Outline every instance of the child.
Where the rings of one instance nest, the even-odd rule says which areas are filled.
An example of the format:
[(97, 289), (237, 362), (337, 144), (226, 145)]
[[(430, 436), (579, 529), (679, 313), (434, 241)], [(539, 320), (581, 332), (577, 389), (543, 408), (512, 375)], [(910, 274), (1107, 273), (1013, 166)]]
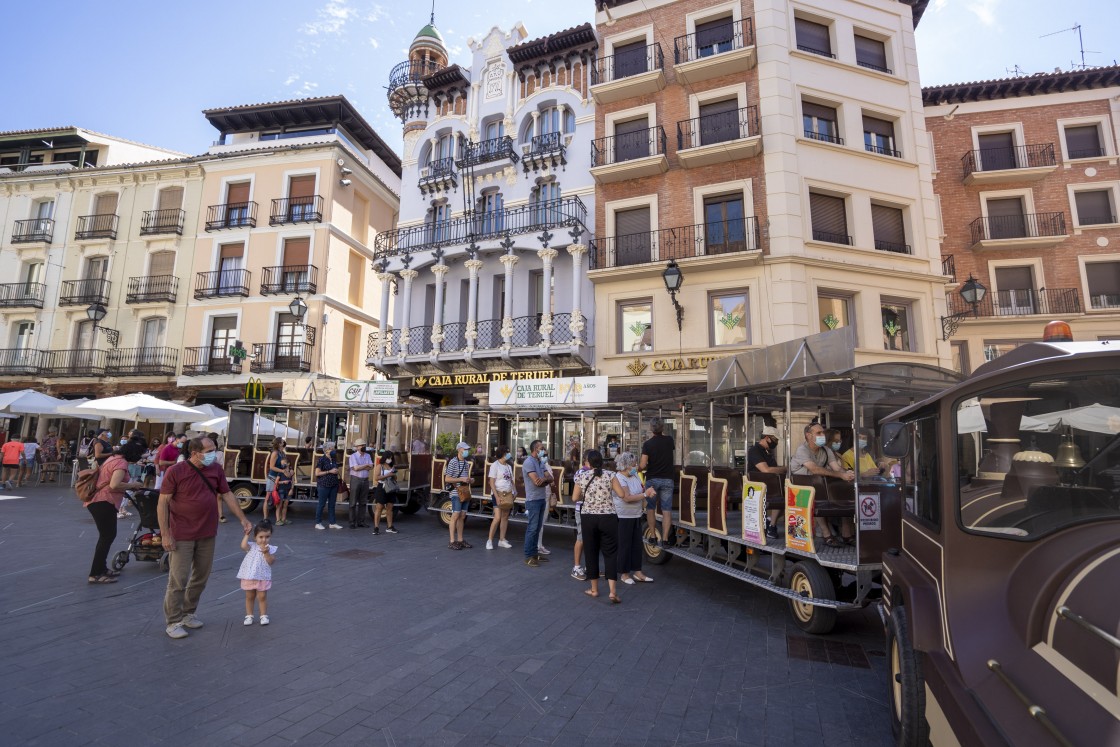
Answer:
[(253, 544), (250, 545), (248, 533), (242, 537), (241, 548), (247, 552), (236, 577), (241, 580), (241, 588), (246, 592), (245, 603), (246, 614), (242, 625), (249, 626), (253, 624), (253, 611), (254, 599), (258, 603), (260, 611), (260, 625), (268, 625), (270, 621), (267, 611), (266, 593), (271, 587), (271, 566), (274, 561), (277, 547), (268, 544), (272, 534), (272, 524), (266, 520), (257, 524), (252, 531)]

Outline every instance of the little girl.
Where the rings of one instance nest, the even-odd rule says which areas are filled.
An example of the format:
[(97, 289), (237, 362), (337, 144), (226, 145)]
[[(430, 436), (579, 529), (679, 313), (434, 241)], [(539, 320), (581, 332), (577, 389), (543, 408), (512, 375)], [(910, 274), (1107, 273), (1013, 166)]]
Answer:
[(253, 624), (253, 611), (254, 599), (258, 603), (260, 611), (260, 625), (268, 625), (270, 621), (267, 611), (266, 593), (271, 587), (271, 566), (274, 561), (277, 547), (268, 544), (271, 537), (272, 524), (266, 520), (257, 524), (252, 531), (253, 545), (249, 541), (249, 534), (244, 534), (240, 547), (247, 552), (236, 577), (241, 580), (241, 588), (246, 592), (245, 603), (246, 614), (242, 625), (249, 626)]

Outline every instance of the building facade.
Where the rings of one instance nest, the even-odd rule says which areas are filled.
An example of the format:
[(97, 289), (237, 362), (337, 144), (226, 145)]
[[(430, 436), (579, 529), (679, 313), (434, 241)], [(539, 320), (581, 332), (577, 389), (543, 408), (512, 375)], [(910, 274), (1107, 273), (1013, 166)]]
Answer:
[[(856, 326), (860, 363), (900, 359), (947, 365), (950, 353), (932, 320), (945, 313), (944, 278), (938, 249), (928, 141), (925, 135), (913, 31), (925, 3), (874, 2), (612, 2), (599, 0), (596, 21), (601, 50), (591, 69), (591, 93), (596, 103), (596, 138), (591, 155), (596, 188), (596, 235), (590, 249), (596, 308), (597, 369), (611, 378), (613, 400), (640, 400), (703, 388), (711, 359), (844, 326)], [(663, 274), (671, 261), (682, 281), (675, 294), (668, 293)]]
[(592, 232), (595, 191), (588, 156), (594, 129), (593, 105), (589, 93), (589, 64), (598, 45), (590, 23), (529, 41), (521, 24), (507, 32), (494, 27), (481, 40), (470, 40), (471, 63), (467, 68), (450, 64), (441, 35), (431, 24), (422, 29), (410, 47), (409, 58), (391, 71), (389, 103), (402, 122), (404, 135), (401, 210), (398, 229), (378, 236), (376, 253), (383, 317), (392, 314), (393, 329), (370, 337), (368, 364), (403, 383), (402, 389), (438, 402), (461, 403), (484, 399), (491, 378), (585, 374), (593, 364), (595, 334), (586, 242)]
[[(952, 341), (954, 365), (963, 373), (1025, 342), (1040, 339), (1045, 324), (1054, 318), (1069, 322), (1076, 340), (1120, 339), (1120, 169), (1117, 146), (1120, 141), (1120, 66), (924, 88), (926, 125), (935, 152), (934, 186), (940, 205), (941, 253), (955, 282), (947, 291), (948, 316), (943, 334)], [(977, 305), (967, 303), (961, 292), (971, 277), (986, 291)]]

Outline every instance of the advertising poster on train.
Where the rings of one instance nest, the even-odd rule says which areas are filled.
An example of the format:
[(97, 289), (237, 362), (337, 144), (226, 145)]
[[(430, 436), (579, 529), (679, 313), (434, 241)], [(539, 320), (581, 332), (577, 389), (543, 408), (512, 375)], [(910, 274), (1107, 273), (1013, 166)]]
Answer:
[(815, 488), (809, 486), (795, 485), (787, 481), (785, 485), (786, 499), (786, 544), (788, 548), (812, 553), (816, 553), (813, 538), (813, 509), (815, 497)]
[(764, 533), (764, 520), (766, 500), (766, 487), (764, 483), (749, 482), (745, 481), (743, 486), (744, 490), (742, 504), (743, 518), (742, 539), (759, 544), (766, 544)]

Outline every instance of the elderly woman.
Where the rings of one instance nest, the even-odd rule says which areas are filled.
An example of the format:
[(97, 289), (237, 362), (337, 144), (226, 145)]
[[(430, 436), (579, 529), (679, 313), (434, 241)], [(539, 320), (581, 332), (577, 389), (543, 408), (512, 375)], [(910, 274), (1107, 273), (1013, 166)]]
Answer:
[(99, 469), (95, 492), (90, 500), (84, 504), (94, 520), (98, 531), (98, 540), (96, 544), (89, 576), (89, 584), (106, 584), (116, 582), (118, 573), (108, 569), (108, 555), (117, 532), (116, 521), (126, 490), (143, 488), (142, 483), (129, 481), (129, 465), (139, 461), (143, 453), (143, 447), (137, 442), (128, 442), (115, 453), (109, 455)]
[(622, 582), (629, 585), (639, 582), (653, 582), (651, 578), (642, 573), (641, 566), (643, 554), (641, 520), (644, 513), (644, 499), (657, 496), (653, 487), (646, 488), (637, 474), (637, 459), (629, 452), (623, 451), (616, 456), (616, 471), (611, 483), (614, 494), (614, 505), (618, 520), (618, 571)]
[(582, 503), (580, 510), (586, 562), (586, 577), (590, 582), (590, 588), (584, 592), (591, 597), (598, 597), (599, 557), (601, 551), (605, 562), (605, 568), (611, 602), (618, 605), (621, 601), (617, 594), (617, 562), (618, 518), (615, 509), (611, 485), (614, 474), (603, 469), (603, 455), (595, 449), (588, 451), (586, 457), (590, 469), (576, 481), (573, 492), (573, 503)]

